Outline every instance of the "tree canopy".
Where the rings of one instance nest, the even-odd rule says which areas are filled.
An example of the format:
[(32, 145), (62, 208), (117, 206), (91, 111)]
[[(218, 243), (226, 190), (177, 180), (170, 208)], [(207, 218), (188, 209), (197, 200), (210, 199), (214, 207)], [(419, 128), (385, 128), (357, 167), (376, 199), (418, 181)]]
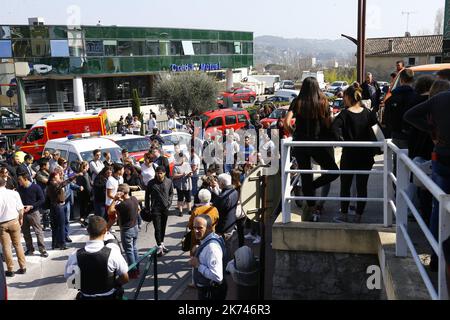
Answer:
[(204, 72), (191, 71), (193, 72), (188, 72), (172, 73), (167, 76), (163, 75), (155, 87), (155, 95), (162, 101), (166, 108), (172, 108), (178, 113), (189, 117), (191, 114), (198, 115), (208, 110), (214, 109), (216, 105), (216, 100), (218, 93), (218, 86), (214, 79)]

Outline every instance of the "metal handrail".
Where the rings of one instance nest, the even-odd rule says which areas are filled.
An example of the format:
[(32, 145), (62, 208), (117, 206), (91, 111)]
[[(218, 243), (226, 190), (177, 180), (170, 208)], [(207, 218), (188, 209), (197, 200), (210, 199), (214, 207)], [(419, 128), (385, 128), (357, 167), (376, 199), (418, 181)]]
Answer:
[[(392, 226), (393, 213), (396, 217), (396, 257), (406, 257), (409, 249), (432, 299), (448, 300), (449, 296), (446, 280), (446, 268), (442, 244), (450, 235), (450, 195), (447, 194), (407, 156), (407, 151), (399, 148), (389, 140), (382, 142), (351, 142), (301, 141), (294, 141), (290, 138), (281, 141), (282, 185), (282, 223), (289, 223), (291, 219), (290, 205), (291, 201), (298, 200), (358, 201), (383, 201), (383, 215), (384, 227)], [(291, 147), (379, 147), (384, 149), (384, 163), (383, 170), (373, 170), (369, 171), (357, 170), (291, 170)], [(291, 174), (309, 174), (315, 173), (330, 174), (383, 174), (383, 198), (327, 197), (301, 197), (291, 196), (292, 184)], [(409, 184), (412, 173), (422, 184), (439, 202), (439, 239), (436, 240), (423, 220), (419, 212), (405, 191)], [(412, 213), (433, 250), (437, 254), (439, 262), (438, 279), (438, 287), (436, 291), (425, 269), (415, 249), (407, 228), (408, 218), (408, 208)], [(393, 171), (393, 155), (397, 156), (397, 175)], [(394, 197), (394, 186), (396, 186), (396, 194)]]
[(146, 253), (139, 258), (136, 262), (129, 266), (128, 271), (129, 272), (136, 268), (141, 261), (147, 259), (144, 270), (139, 279), (139, 282), (133, 297), (133, 300), (137, 300), (146, 277), (152, 263), (153, 262), (154, 267), (153, 271), (154, 283), (154, 299), (158, 301), (158, 284), (157, 261), (157, 247), (155, 246), (147, 251)]

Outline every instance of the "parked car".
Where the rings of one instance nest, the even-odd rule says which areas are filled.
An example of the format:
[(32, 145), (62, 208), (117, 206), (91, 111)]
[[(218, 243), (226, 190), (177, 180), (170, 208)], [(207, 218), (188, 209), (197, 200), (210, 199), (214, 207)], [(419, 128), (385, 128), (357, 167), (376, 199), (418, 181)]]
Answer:
[(349, 86), (347, 82), (343, 81), (335, 81), (328, 87), (327, 91), (332, 93), (334, 94), (338, 92), (339, 91), (345, 91)]
[(47, 150), (51, 153), (57, 150), (60, 151), (61, 157), (68, 160), (69, 164), (75, 161), (85, 161), (90, 162), (93, 158), (93, 151), (98, 149), (102, 152), (102, 156), (101, 160), (104, 161), (103, 152), (110, 151), (112, 162), (120, 162), (121, 154), (121, 148), (114, 142), (112, 140), (88, 134), (77, 134), (71, 135), (66, 138), (62, 138), (49, 140), (45, 143), (44, 151)]
[(162, 145), (163, 155), (168, 158), (169, 162), (170, 174), (173, 175), (173, 168), (175, 164), (175, 154), (178, 153), (183, 152), (187, 159), (190, 159), (190, 152), (192, 137), (190, 133), (180, 132), (176, 131), (178, 132), (173, 132), (165, 134), (161, 134), (162, 139), (164, 140), (164, 144)]
[(240, 89), (236, 89), (232, 92), (224, 92), (222, 95), (223, 98), (230, 97), (232, 98), (233, 103), (239, 103), (240, 101), (252, 103), (256, 100), (256, 92), (248, 88), (238, 88)]
[[(0, 259), (0, 301), (8, 300), (7, 299), (7, 284), (5, 276), (4, 268), (2, 259), (1, 257)], [(0, 258), (1, 256), (1, 254), (0, 253)]]
[[(408, 68), (414, 71), (414, 78), (417, 79), (421, 76), (426, 75), (428, 75), (435, 76), (438, 71), (446, 69), (450, 69), (450, 63), (444, 63), (440, 64), (433, 64), (414, 66)], [(400, 85), (399, 77), (401, 72), (403, 72), (403, 70), (398, 73), (396, 79), (395, 77), (394, 83), (387, 93), (384, 98), (384, 102), (385, 101), (391, 96), (391, 92)]]
[(280, 89), (286, 89), (295, 90), (295, 83), (293, 81), (289, 80), (283, 80), (280, 85)]
[(117, 134), (112, 135), (108, 135), (103, 137), (105, 138), (114, 141), (120, 148), (128, 150), (130, 157), (134, 158), (135, 161), (139, 162), (143, 161), (144, 154), (148, 152), (150, 148), (150, 141), (145, 137), (137, 135), (125, 134), (127, 135)]
[(299, 94), (299, 91), (296, 90), (284, 89), (276, 92), (275, 96), (280, 97), (288, 98), (289, 100), (290, 101), (291, 101), (296, 98)]
[(270, 97), (266, 100), (262, 102), (264, 103), (269, 102), (274, 102), (272, 103), (279, 102), (289, 102), (290, 100), (290, 98), (289, 97), (279, 96), (274, 96)]
[(336, 115), (341, 112), (341, 111), (344, 107), (344, 102), (342, 98), (337, 98), (337, 99), (333, 101), (331, 108), (334, 116), (335, 115)]
[(263, 127), (264, 128), (268, 128), (270, 127), (272, 123), (276, 123), (278, 120), (279, 119), (283, 119), (286, 115), (289, 109), (289, 106), (283, 106), (273, 111), (269, 116), (270, 117), (265, 118), (260, 121)]
[(246, 125), (247, 120), (250, 120), (250, 116), (247, 110), (240, 108), (227, 108), (229, 109), (224, 109), (208, 111), (199, 116), (200, 120), (202, 121), (202, 125), (206, 132), (207, 133), (213, 133), (218, 130), (223, 133), (228, 129), (232, 128), (235, 130), (242, 128)]

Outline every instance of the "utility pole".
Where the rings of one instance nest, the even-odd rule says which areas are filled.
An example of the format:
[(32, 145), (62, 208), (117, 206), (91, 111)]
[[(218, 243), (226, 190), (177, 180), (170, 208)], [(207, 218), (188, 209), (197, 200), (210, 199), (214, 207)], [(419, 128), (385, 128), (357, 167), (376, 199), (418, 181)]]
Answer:
[(366, 29), (366, 12), (367, 0), (358, 0), (358, 26), (357, 49), (357, 80), (361, 85), (365, 78), (365, 51)]
[(415, 14), (417, 12), (411, 11), (404, 11), (403, 10), (402, 15), (406, 15), (407, 17), (407, 19), (406, 32), (409, 33), (409, 18), (411, 14)]

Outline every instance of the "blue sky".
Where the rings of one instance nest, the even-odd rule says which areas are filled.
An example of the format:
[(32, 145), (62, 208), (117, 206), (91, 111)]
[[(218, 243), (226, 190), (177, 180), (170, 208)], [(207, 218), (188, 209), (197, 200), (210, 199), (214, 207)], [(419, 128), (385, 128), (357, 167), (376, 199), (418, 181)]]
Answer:
[[(14, 1), (0, 0), (0, 24), (26, 24), (29, 16), (43, 16), (47, 24), (66, 24), (71, 21), (81, 20), (81, 24), (94, 25), (100, 20), (102, 25), (196, 28), (253, 31), (255, 36), (266, 35), (274, 35), (289, 38), (325, 38), (334, 39), (339, 38), (341, 33), (356, 36), (356, 22), (357, 0), (307, 0), (254, 0), (250, 1), (226, 0), (57, 0), (22, 0)], [(406, 15), (402, 15), (403, 10), (415, 12), (410, 15), (409, 30), (413, 35), (418, 33), (433, 32), (436, 12), (445, 5), (445, 0), (368, 0), (367, 37), (394, 36), (403, 35), (406, 30)]]

